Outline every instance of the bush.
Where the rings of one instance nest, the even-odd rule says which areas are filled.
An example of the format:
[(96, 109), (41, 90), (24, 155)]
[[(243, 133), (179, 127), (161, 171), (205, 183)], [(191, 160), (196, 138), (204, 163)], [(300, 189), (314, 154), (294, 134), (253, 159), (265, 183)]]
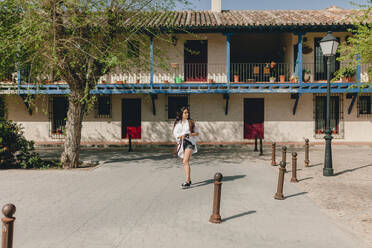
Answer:
[(43, 168), (51, 166), (42, 160), (36, 152), (34, 152), (34, 142), (26, 140), (23, 133), (21, 125), (15, 123), (11, 121), (4, 120), (0, 120), (0, 168)]

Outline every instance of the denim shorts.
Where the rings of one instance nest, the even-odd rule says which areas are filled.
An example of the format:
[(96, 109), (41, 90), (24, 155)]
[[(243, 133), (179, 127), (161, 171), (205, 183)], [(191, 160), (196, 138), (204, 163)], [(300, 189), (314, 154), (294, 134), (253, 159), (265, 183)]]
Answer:
[(192, 144), (189, 140), (185, 139), (183, 141), (183, 150), (189, 149), (194, 150), (195, 146), (195, 145)]

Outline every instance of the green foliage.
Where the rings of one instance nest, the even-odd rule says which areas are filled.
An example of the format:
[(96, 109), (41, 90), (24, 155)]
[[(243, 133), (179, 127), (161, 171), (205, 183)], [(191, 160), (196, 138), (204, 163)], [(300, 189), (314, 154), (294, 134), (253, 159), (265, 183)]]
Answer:
[[(347, 38), (346, 42), (340, 44), (339, 49), (341, 56), (338, 60), (348, 64), (348, 68), (355, 68), (358, 63), (363, 64), (368, 64), (368, 70), (369, 78), (372, 79), (372, 25), (371, 21), (372, 9), (372, 1), (368, 0), (366, 4), (362, 5), (356, 5), (360, 8), (354, 12), (349, 18), (353, 18), (353, 24), (354, 28), (347, 30), (353, 34), (353, 35)], [(358, 59), (360, 54), (360, 60)]]
[(356, 74), (356, 68), (355, 68), (351, 66), (346, 66), (335, 72), (333, 81), (334, 80), (338, 80), (342, 78), (351, 78), (355, 76)]
[(10, 121), (1, 120), (0, 123), (0, 168), (43, 168), (51, 166), (51, 163), (48, 163), (42, 160), (37, 153), (34, 152), (34, 142), (26, 140), (22, 129), (20, 125)]

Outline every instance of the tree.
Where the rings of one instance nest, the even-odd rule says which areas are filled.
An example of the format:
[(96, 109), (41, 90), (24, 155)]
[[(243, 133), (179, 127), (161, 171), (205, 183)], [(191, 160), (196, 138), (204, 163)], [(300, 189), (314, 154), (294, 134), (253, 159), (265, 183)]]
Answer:
[(155, 36), (164, 39), (168, 39), (163, 33), (170, 34), (170, 30), (162, 30), (143, 25), (144, 21), (150, 19), (155, 15), (164, 15), (169, 10), (174, 7), (176, 2), (187, 4), (187, 0), (43, 0), (2, 0), (0, 4), (0, 17), (4, 17), (0, 22), (0, 55), (7, 55), (1, 58), (2, 72), (13, 69), (17, 66), (28, 69), (28, 81), (33, 82), (62, 80), (68, 83), (70, 90), (68, 97), (69, 108), (68, 106), (64, 150), (61, 156), (61, 161), (64, 168), (78, 167), (83, 116), (89, 110), (95, 98), (90, 92), (96, 85), (100, 77), (114, 69), (119, 68), (124, 72), (134, 67), (148, 68), (149, 64), (148, 56), (133, 56), (133, 53), (127, 52), (128, 48), (140, 45), (144, 48), (149, 47), (149, 36)]
[(344, 62), (348, 64), (348, 67), (355, 68), (357, 64), (368, 64), (368, 72), (370, 82), (372, 77), (372, 0), (368, 0), (366, 4), (362, 5), (358, 5), (359, 9), (354, 11), (352, 16), (353, 20), (353, 27), (348, 30), (349, 32), (353, 33), (353, 36), (349, 37), (346, 42), (340, 44), (339, 50), (341, 54), (339, 60)]

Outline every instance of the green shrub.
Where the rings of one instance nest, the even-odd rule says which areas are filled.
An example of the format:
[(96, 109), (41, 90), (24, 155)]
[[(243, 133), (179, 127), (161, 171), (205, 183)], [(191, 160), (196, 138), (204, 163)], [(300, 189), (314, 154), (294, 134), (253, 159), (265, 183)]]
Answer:
[(0, 120), (0, 168), (42, 168), (50, 165), (43, 161), (40, 157), (34, 150), (34, 141), (29, 141), (24, 137), (24, 133), (22, 129), (21, 125), (15, 123), (11, 121), (4, 120)]

